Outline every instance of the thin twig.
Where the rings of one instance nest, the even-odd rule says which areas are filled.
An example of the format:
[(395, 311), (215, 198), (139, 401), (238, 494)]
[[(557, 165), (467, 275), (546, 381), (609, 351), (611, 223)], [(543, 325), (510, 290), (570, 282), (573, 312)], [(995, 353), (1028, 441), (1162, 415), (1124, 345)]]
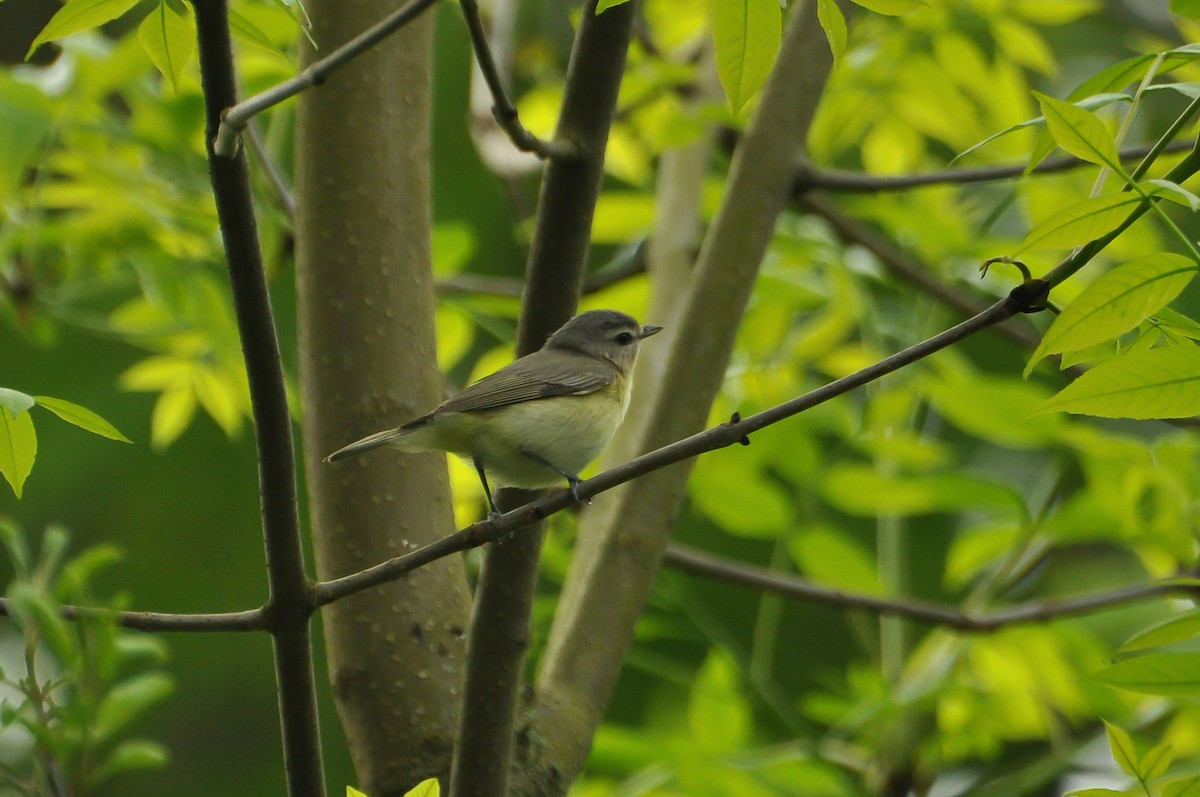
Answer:
[(265, 175), (276, 199), (288, 219), (294, 220), (296, 213), (296, 199), (291, 186), (279, 165), (269, 152), (256, 125), (252, 122), (247, 125), (246, 131), (251, 151)]
[[(582, 482), (577, 487), (578, 498), (585, 500), (645, 474), (692, 457), (737, 443), (748, 443), (748, 435), (889, 374), (1021, 312), (1029, 310), (1029, 300), (1037, 296), (1035, 288), (1021, 286), (1005, 298), (970, 319), (854, 373), (749, 417), (738, 417), (643, 455)], [(505, 513), (497, 518), (478, 522), (436, 542), (351, 575), (318, 584), (314, 589), (315, 603), (321, 606), (394, 579), (444, 556), (491, 542), (521, 527), (563, 510), (575, 503), (570, 491), (563, 489)]]
[[(874, 193), (905, 190), (935, 185), (991, 182), (1019, 177), (1026, 173), (1027, 165), (1013, 164), (1009, 165), (953, 168), (928, 172), (894, 176), (870, 175), (859, 172), (804, 166), (797, 174), (795, 188), (797, 194), (818, 190), (845, 193)], [(1071, 155), (1046, 160), (1032, 169), (1033, 174), (1042, 175), (1067, 171), (1092, 165)], [(1156, 145), (1145, 145), (1122, 149), (1119, 154), (1122, 161), (1140, 159), (1155, 151)], [(1176, 142), (1160, 150), (1169, 153), (1185, 152), (1193, 146), (1188, 142)]]
[(409, 3), (322, 59), (313, 63), (293, 77), (227, 108), (221, 115), (221, 121), (212, 145), (213, 153), (224, 158), (232, 158), (238, 150), (237, 139), (252, 117), (310, 88), (320, 85), (335, 71), (419, 16), (437, 0), (413, 0)]
[[(857, 244), (873, 254), (890, 273), (964, 315), (972, 315), (981, 311), (987, 306), (977, 299), (955, 289), (932, 277), (929, 272), (913, 263), (895, 246), (870, 230), (867, 226), (845, 215), (832, 203), (819, 195), (801, 194), (794, 199), (801, 208), (824, 219), (832, 225), (842, 239)], [(1029, 329), (1006, 323), (994, 327), (994, 331), (1029, 349), (1037, 348), (1039, 337)]]
[[(135, 630), (150, 632), (224, 632), (261, 631), (268, 629), (268, 614), (264, 608), (260, 608), (236, 612), (195, 614), (129, 611), (117, 611), (96, 607), (84, 607), (72, 605), (64, 605), (59, 608), (63, 618), (70, 621), (94, 619), (114, 621), (119, 626)], [(0, 598), (0, 616), (12, 616), (12, 607), (7, 599)]]
[(545, 141), (532, 134), (519, 122), (518, 113), (507, 94), (488, 43), (476, 0), (459, 0), (478, 65), (493, 98), (492, 112), (499, 126), (519, 150), (532, 153), (543, 159), (559, 157), (571, 157), (577, 154), (575, 146), (563, 140)]
[(886, 615), (900, 616), (934, 625), (972, 633), (992, 632), (1011, 625), (1041, 623), (1081, 615), (1173, 594), (1195, 595), (1195, 586), (1173, 581), (1150, 582), (1072, 598), (1032, 602), (978, 615), (963, 613), (955, 608), (916, 599), (901, 599), (854, 593), (815, 584), (803, 578), (716, 556), (674, 543), (664, 551), (663, 564), (681, 571), (794, 598), (850, 609), (863, 609)]
[[(582, 288), (582, 295), (590, 295), (636, 275), (644, 273), (646, 269), (646, 239), (642, 239), (636, 246), (628, 247), (587, 277)], [(524, 288), (524, 280), (513, 278), (471, 274), (458, 274), (437, 280), (434, 288), (442, 294), (473, 294), (512, 298), (521, 298)]]

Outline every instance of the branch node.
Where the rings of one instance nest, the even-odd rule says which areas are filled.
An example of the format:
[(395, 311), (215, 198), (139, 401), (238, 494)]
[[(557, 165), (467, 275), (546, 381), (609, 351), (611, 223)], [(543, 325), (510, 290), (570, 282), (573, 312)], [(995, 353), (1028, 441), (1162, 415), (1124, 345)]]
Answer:
[[(734, 427), (741, 423), (742, 419), (740, 412), (736, 411), (730, 416), (729, 426)], [(748, 435), (742, 435), (734, 441), (743, 446), (750, 446), (750, 441)]]
[(1008, 302), (1015, 304), (1019, 312), (1028, 314), (1037, 313), (1047, 309), (1047, 301), (1051, 285), (1047, 281), (1040, 279), (1029, 279), (1016, 287), (1009, 293)]

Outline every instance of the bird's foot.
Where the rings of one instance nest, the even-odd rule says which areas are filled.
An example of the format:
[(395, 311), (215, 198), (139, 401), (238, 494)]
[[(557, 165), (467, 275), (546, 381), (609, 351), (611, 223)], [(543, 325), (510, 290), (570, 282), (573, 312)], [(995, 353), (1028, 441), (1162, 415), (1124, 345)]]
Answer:
[(577, 490), (582, 481), (579, 477), (568, 476), (569, 492), (576, 503), (583, 503), (589, 505), (593, 504), (593, 497), (582, 498)]

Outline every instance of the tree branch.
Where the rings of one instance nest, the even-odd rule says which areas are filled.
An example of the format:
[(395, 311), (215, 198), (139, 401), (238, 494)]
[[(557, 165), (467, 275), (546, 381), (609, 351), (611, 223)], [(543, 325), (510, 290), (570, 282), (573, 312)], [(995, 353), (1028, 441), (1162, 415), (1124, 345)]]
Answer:
[(238, 103), (225, 106), (215, 133), (209, 136), (213, 153), (224, 158), (232, 158), (238, 151), (237, 142), (238, 136), (254, 116), (312, 87), (320, 85), (334, 72), (417, 17), (434, 4), (437, 0), (413, 0), (409, 4), (401, 8), (324, 58), (311, 64), (295, 76), (269, 89)]
[[(248, 378), (258, 453), (261, 506), (269, 585), (268, 615), (271, 621), (285, 763), (289, 793), (293, 797), (325, 797), (309, 624), (312, 608), (300, 537), (292, 430), (270, 298), (258, 242), (247, 160), (243, 151), (231, 158), (219, 156), (210, 148), (208, 156), (212, 185), (231, 283), (234, 306)], [(227, 8), (224, 0), (196, 0), (195, 7), (203, 93), (206, 113), (206, 141), (214, 142), (222, 111), (236, 102), (236, 86)]]
[(898, 599), (848, 592), (815, 584), (801, 577), (776, 572), (757, 566), (730, 560), (674, 543), (665, 550), (662, 563), (680, 571), (789, 597), (850, 609), (863, 609), (885, 615), (900, 616), (934, 625), (972, 633), (985, 633), (1020, 624), (1044, 623), (1068, 617), (1082, 615), (1176, 593), (1194, 595), (1196, 587), (1168, 580), (1133, 585), (1082, 596), (1033, 602), (977, 615), (964, 613), (952, 607), (913, 599)]
[[(626, 60), (636, 3), (630, 2), (597, 15), (594, 0), (584, 3), (566, 77), (562, 110), (554, 137), (556, 142), (570, 142), (574, 157), (550, 159), (544, 174), (526, 278), (517, 351), (521, 356), (540, 349), (551, 333), (571, 317), (577, 307), (590, 239), (590, 228), (603, 174), (604, 154)], [(477, 590), (468, 637), (467, 669), (459, 735), (451, 773), (451, 797), (503, 796), (507, 794), (519, 695), (542, 538), (540, 527), (487, 551)], [(504, 489), (500, 497), (502, 507), (525, 500), (530, 494)]]
[[(731, 166), (723, 200), (701, 247), (686, 293), (678, 299), (681, 309), (670, 321), (672, 329), (660, 383), (671, 386), (651, 402), (631, 449), (650, 451), (701, 430), (720, 387), (741, 319), (778, 216), (788, 199), (806, 135), (833, 62), (811, 2), (792, 4), (776, 61)], [(659, 562), (659, 556), (683, 497), (689, 466), (683, 464), (638, 481), (583, 515), (581, 529), (548, 641), (538, 681), (539, 736), (554, 746), (546, 755), (568, 781), (580, 770), (611, 694)]]
[(521, 124), (517, 111), (507, 94), (492, 54), (480, 16), (476, 0), (459, 0), (478, 65), (493, 98), (492, 113), (497, 123), (518, 150), (535, 154), (543, 160), (554, 157), (571, 157), (577, 153), (569, 141), (560, 138), (548, 143), (534, 135)]
[[(867, 367), (787, 401), (745, 418), (738, 417), (664, 446), (581, 482), (576, 489), (580, 499), (586, 500), (639, 477), (704, 453), (739, 443), (748, 444), (748, 435), (819, 405), (931, 355), (1028, 308), (1027, 299), (1028, 289), (1022, 286), (978, 315)], [(406, 574), (440, 558), (494, 541), (522, 527), (545, 518), (576, 504), (570, 490), (562, 489), (506, 512), (497, 518), (478, 522), (440, 540), (351, 575), (317, 584), (314, 588), (314, 602), (322, 606)]]
[[(890, 273), (964, 315), (972, 315), (982, 311), (986, 304), (949, 286), (930, 276), (928, 270), (912, 262), (893, 244), (877, 234), (866, 225), (843, 214), (833, 203), (818, 195), (800, 194), (794, 198), (800, 208), (824, 219), (830, 223), (843, 240), (860, 246), (872, 253)], [(995, 327), (995, 331), (1024, 347), (1034, 350), (1039, 342), (1039, 336), (1031, 330), (1006, 323)]]
[[(890, 176), (865, 174), (861, 172), (816, 167), (806, 163), (797, 173), (793, 189), (797, 195), (818, 190), (842, 193), (877, 193), (889, 191), (900, 191), (936, 185), (990, 182), (1021, 177), (1026, 173), (1027, 164), (953, 168), (922, 173)], [(1045, 160), (1030, 172), (1039, 175), (1065, 172), (1092, 164), (1070, 155)], [(1153, 152), (1156, 144), (1123, 148), (1119, 154), (1122, 161), (1138, 160)], [(1172, 153), (1184, 152), (1191, 148), (1191, 143), (1177, 142), (1164, 147), (1162, 151)]]
[(294, 223), (297, 207), (294, 192), (278, 163), (272, 157), (255, 124), (251, 123), (246, 128), (250, 149), (266, 177), (277, 202), (287, 217)]
[[(142, 611), (116, 611), (104, 608), (69, 605), (62, 605), (59, 609), (63, 618), (70, 621), (94, 619), (112, 620), (121, 627), (148, 632), (235, 632), (268, 630), (270, 626), (269, 614), (264, 607), (239, 612), (183, 614)], [(13, 617), (12, 607), (8, 599), (0, 598), (0, 616)]]

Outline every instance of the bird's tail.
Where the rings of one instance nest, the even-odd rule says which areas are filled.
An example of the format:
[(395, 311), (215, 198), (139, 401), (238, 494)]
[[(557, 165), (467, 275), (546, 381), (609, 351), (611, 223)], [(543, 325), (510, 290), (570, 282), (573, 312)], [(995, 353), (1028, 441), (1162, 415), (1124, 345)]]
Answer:
[(333, 462), (388, 444), (396, 439), (409, 433), (410, 429), (403, 426), (372, 434), (337, 450), (323, 459), (327, 462)]

